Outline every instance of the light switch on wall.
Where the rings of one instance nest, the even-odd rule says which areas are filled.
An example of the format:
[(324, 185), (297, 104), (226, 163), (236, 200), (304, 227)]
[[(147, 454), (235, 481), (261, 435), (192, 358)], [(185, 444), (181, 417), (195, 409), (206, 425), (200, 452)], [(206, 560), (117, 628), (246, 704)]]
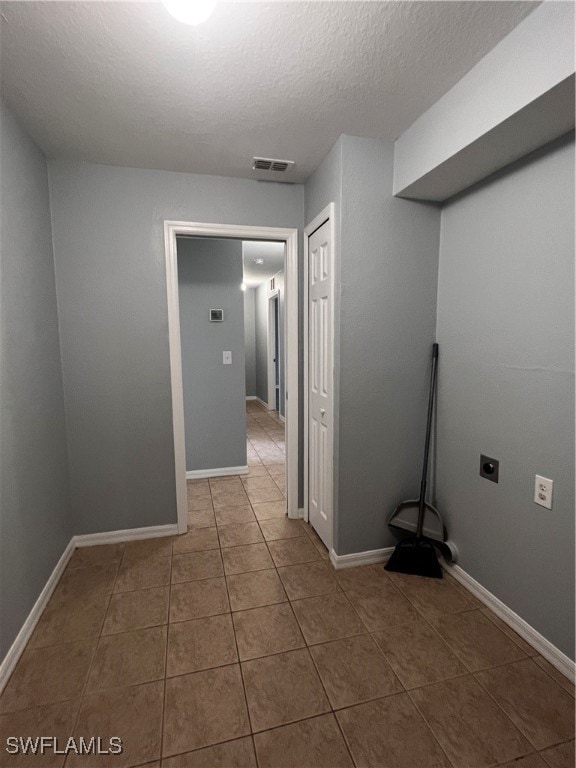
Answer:
[(223, 364), (226, 365), (231, 365), (232, 363), (232, 355), (231, 351), (223, 351)]

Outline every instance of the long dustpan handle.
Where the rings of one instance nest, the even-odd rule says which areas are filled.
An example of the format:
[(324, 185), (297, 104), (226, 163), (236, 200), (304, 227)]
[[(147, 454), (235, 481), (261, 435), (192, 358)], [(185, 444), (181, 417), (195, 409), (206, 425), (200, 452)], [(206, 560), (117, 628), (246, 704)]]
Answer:
[(433, 408), (436, 383), (438, 354), (439, 346), (434, 342), (432, 350), (432, 362), (428, 410), (424, 458), (419, 503), (419, 509), (416, 535), (419, 539), (422, 535), (425, 512), (425, 502), (427, 483), (427, 477), (431, 434), (433, 414)]

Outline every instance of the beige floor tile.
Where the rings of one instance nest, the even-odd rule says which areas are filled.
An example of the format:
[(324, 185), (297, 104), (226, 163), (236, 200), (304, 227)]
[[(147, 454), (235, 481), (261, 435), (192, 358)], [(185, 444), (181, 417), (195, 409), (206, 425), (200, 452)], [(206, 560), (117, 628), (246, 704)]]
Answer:
[(283, 497), (282, 500), (260, 503), (254, 503), (252, 508), (257, 519), (259, 521), (274, 519), (285, 519), (287, 514), (286, 500)]
[(294, 600), (326, 594), (339, 591), (339, 587), (331, 569), (321, 561), (278, 568), (278, 572), (288, 596), (290, 600)]
[(101, 691), (87, 696), (83, 699), (75, 731), (75, 737), (97, 735), (106, 741), (113, 736), (122, 738), (123, 751), (121, 755), (81, 755), (71, 754), (66, 761), (67, 768), (127, 768), (147, 763), (158, 758), (160, 754), (163, 693), (163, 681), (158, 681), (147, 684)]
[(292, 606), (307, 643), (314, 644), (356, 635), (367, 631), (351, 604), (343, 593), (337, 592), (336, 593), (294, 601)]
[(254, 739), (260, 768), (301, 768), (306, 765), (314, 768), (353, 768), (353, 764), (341, 733), (333, 714), (328, 714), (256, 734)]
[(168, 620), (169, 590), (168, 586), (115, 594), (111, 598), (102, 630), (102, 635), (109, 635), (127, 631), (166, 624)]
[(249, 456), (247, 460), (247, 463), (249, 467), (259, 466), (263, 466), (262, 462), (258, 456), (257, 455), (255, 456)]
[(66, 569), (59, 581), (51, 600), (55, 602), (64, 602), (70, 598), (79, 597), (87, 600), (97, 595), (109, 595), (112, 591), (118, 570), (118, 562), (109, 564), (92, 566), (75, 569)]
[(575, 742), (571, 741), (566, 743), (560, 744), (549, 748), (539, 753), (549, 768), (573, 768), (576, 763), (575, 756)]
[(309, 562), (320, 559), (319, 553), (306, 536), (297, 538), (274, 540), (269, 542), (268, 546), (273, 559), (277, 567)]
[(242, 481), (246, 491), (250, 491), (254, 490), (267, 488), (276, 489), (276, 483), (269, 474), (264, 475), (252, 477), (248, 477)]
[(491, 611), (486, 608), (482, 608), (482, 613), (489, 619), (517, 645), (518, 645), (523, 652), (528, 656), (536, 656), (537, 652), (533, 647), (522, 638), (503, 621)]
[(200, 495), (188, 496), (187, 500), (188, 512), (195, 512), (214, 509), (213, 508), (212, 496), (209, 491), (207, 495)]
[(256, 758), (251, 737), (246, 737), (238, 739), (169, 758), (163, 759), (162, 768), (257, 768)]
[(573, 697), (575, 696), (575, 688), (574, 683), (565, 676), (549, 662), (541, 656), (535, 656), (534, 661), (565, 690)]
[[(546, 763), (536, 752), (516, 760), (508, 762), (500, 766), (500, 768), (548, 768)], [(572, 764), (569, 768), (573, 768)]]
[(429, 617), (445, 614), (456, 613), (474, 609), (475, 605), (464, 593), (452, 586), (443, 579), (439, 579), (394, 573), (388, 573), (391, 580), (424, 616)]
[(416, 620), (419, 616), (418, 611), (394, 585), (390, 580), (384, 580), (377, 586), (348, 590), (346, 594), (365, 625), (371, 631), (375, 631), (400, 624)]
[(264, 541), (259, 525), (255, 522), (241, 524), (224, 526), (219, 526), (218, 533), (221, 547), (223, 548), (256, 543), (260, 543)]
[(188, 523), (189, 527), (199, 528), (212, 527), (216, 524), (216, 519), (214, 511), (212, 507), (204, 510), (190, 512), (188, 510)]
[(168, 584), (170, 580), (171, 563), (170, 558), (164, 557), (158, 558), (137, 559), (131, 560), (127, 559), (122, 562), (114, 588), (115, 593), (140, 589), (163, 586)]
[(252, 510), (252, 506), (247, 506), (224, 508), (215, 510), (215, 517), (217, 525), (221, 526), (237, 524), (253, 523), (256, 522), (256, 518)]
[[(376, 768), (450, 768), (450, 762), (406, 693), (400, 693), (383, 699), (338, 711), (336, 715), (357, 766)], [(458, 768), (472, 768), (472, 764), (457, 763)]]
[(95, 639), (35, 649), (25, 649), (0, 698), (0, 713), (22, 710), (33, 707), (78, 698), (82, 692), (96, 645)]
[(143, 560), (170, 557), (172, 553), (173, 542), (175, 537), (170, 536), (168, 537), (160, 537), (129, 542), (126, 545), (124, 556), (124, 561)]
[(535, 747), (540, 750), (574, 737), (574, 699), (539, 667), (533, 660), (528, 659), (488, 671), (477, 673), (476, 678), (498, 703), (516, 725)]
[(250, 728), (239, 665), (231, 665), (183, 676), (173, 678), (166, 680), (163, 751), (164, 757), (186, 752), (249, 735)]
[(210, 486), (207, 478), (203, 480), (193, 481), (192, 482), (188, 481), (187, 484), (187, 494), (188, 498), (202, 496), (210, 495)]
[(250, 466), (248, 474), (246, 478), (266, 477), (270, 477), (270, 476), (266, 468), (261, 464), (254, 466)]
[(312, 717), (329, 711), (330, 707), (319, 678), (307, 649), (302, 649), (241, 663), (252, 727), (254, 732), (264, 730), (305, 718)]
[(275, 569), (262, 570), (226, 576), (231, 607), (233, 611), (239, 611), (287, 601), (287, 597), (281, 581)]
[(218, 535), (216, 527), (206, 527), (204, 528), (193, 528), (186, 533), (175, 538), (173, 545), (173, 553), (178, 554), (219, 549), (219, 544)]
[(433, 628), (422, 618), (418, 618), (415, 622), (389, 627), (372, 635), (382, 650), (394, 671), (407, 690), (469, 673), (467, 669)]
[(177, 622), (217, 615), (229, 612), (230, 608), (226, 584), (224, 577), (219, 577), (181, 583), (172, 585), (170, 595), (170, 622)]
[(29, 642), (28, 648), (40, 647), (91, 638), (97, 638), (100, 633), (108, 605), (109, 595), (97, 595), (89, 598), (74, 597), (61, 602), (51, 600), (41, 616)]
[(236, 490), (242, 490), (242, 478), (237, 475), (236, 476), (222, 477), (210, 478), (209, 482), (212, 494), (215, 491), (224, 491), (226, 492)]
[(276, 485), (274, 483), (274, 487), (266, 488), (259, 488), (251, 490), (247, 490), (248, 497), (252, 505), (277, 501), (283, 501), (283, 495)]
[(238, 660), (235, 638), (230, 614), (220, 615), (171, 624), (169, 628), (167, 662), (167, 677), (185, 674), (234, 663)]
[(378, 564), (351, 568), (345, 568), (335, 572), (335, 576), (342, 589), (346, 591), (356, 589), (362, 589), (368, 587), (377, 587), (383, 582), (387, 581), (388, 577), (382, 565)]
[(334, 709), (346, 707), (402, 691), (402, 686), (378, 647), (369, 635), (359, 635), (324, 644), (312, 646), (310, 651), (329, 698), (331, 704)]
[(288, 602), (233, 613), (233, 620), (240, 659), (242, 661), (272, 654), (293, 650), (304, 646), (304, 641), (290, 605)]
[(224, 573), (221, 556), (219, 550), (212, 550), (208, 551), (182, 554), (173, 556), (172, 565), (172, 584), (222, 576)]
[(231, 507), (240, 507), (249, 505), (249, 499), (246, 493), (243, 489), (238, 490), (233, 490), (229, 491), (225, 490), (216, 490), (212, 491), (212, 500), (215, 511), (225, 509)]
[(7, 738), (13, 737), (26, 739), (30, 737), (34, 739), (44, 735), (49, 735), (57, 739), (60, 749), (65, 745), (73, 730), (75, 720), (80, 703), (79, 699), (41, 706), (0, 716), (0, 743), (2, 747), (2, 752), (0, 756), (0, 765), (5, 768), (61, 768), (64, 762), (65, 756), (56, 754), (52, 750), (46, 751), (43, 756), (18, 754), (8, 756), (5, 751), (8, 745)]
[(86, 689), (90, 693), (109, 688), (129, 686), (150, 682), (163, 678), (165, 671), (167, 626), (159, 626), (111, 635), (100, 638), (89, 676)]
[(461, 613), (441, 615), (430, 619), (432, 625), (470, 671), (478, 671), (526, 658), (522, 650), (478, 610)]
[(112, 544), (93, 546), (80, 547), (76, 548), (68, 564), (68, 568), (73, 568), (99, 565), (103, 565), (111, 563), (119, 563), (122, 558), (125, 546), (122, 542), (117, 544)]
[(301, 537), (305, 536), (300, 520), (293, 520), (286, 517), (263, 520), (260, 521), (260, 526), (265, 540), (268, 541)]
[(224, 563), (224, 568), (227, 575), (272, 568), (274, 564), (271, 558), (266, 544), (262, 543), (234, 547), (222, 550), (222, 555)]
[(501, 709), (471, 675), (431, 685), (411, 691), (410, 695), (454, 766), (471, 766), (483, 768), (508, 761), (532, 752), (531, 746)]
[[(285, 462), (279, 463), (273, 463), (267, 465), (267, 469), (268, 473), (272, 476), (283, 475), (286, 473)], [(265, 465), (266, 467), (266, 462)]]

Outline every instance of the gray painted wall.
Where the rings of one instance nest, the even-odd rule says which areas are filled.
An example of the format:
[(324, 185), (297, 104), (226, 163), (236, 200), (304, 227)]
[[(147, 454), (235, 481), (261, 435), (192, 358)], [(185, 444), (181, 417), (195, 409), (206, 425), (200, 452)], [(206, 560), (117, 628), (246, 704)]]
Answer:
[(244, 320), (245, 342), (245, 380), (246, 396), (256, 396), (256, 361), (255, 357), (256, 353), (255, 348), (255, 287), (247, 287), (244, 293)]
[[(247, 465), (246, 443), (244, 324), (244, 295), (240, 288), (243, 276), (242, 241), (232, 240), (178, 238), (178, 278), (185, 424), (186, 470), (213, 469)], [(209, 312), (211, 308), (223, 309), (223, 322), (209, 322)], [(232, 353), (232, 365), (223, 365), (223, 354), (225, 350)]]
[(69, 444), (72, 498), (77, 534), (168, 523), (176, 520), (163, 224), (165, 219), (302, 228), (303, 187), (299, 185), (271, 184), (248, 180), (116, 167), (50, 160), (49, 167)]
[[(463, 568), (569, 656), (574, 655), (574, 149), (573, 137), (555, 144), (482, 184), (443, 208), (438, 301), (439, 375), (437, 501), (447, 520), (451, 538), (458, 543)], [(549, 511), (533, 503), (535, 473), (554, 479), (554, 508)], [(498, 486), (478, 476), (480, 452), (501, 460)]]
[(268, 302), (268, 284), (265, 282), (255, 287), (255, 362), (256, 384), (256, 394), (263, 402), (268, 403), (267, 341), (268, 328), (267, 324)]
[(342, 140), (341, 289), (340, 304), (340, 413), (338, 495), (338, 554), (375, 549), (396, 543), (387, 526), (387, 517), (401, 500), (418, 496), (426, 418), (431, 346), (435, 338), (440, 210), (434, 205), (393, 198), (393, 143), (345, 136)]
[(3, 104), (0, 108), (1, 216), (1, 370), (0, 431), (2, 436), (0, 458), (2, 491), (0, 553), (0, 659), (4, 657), (37, 599), (72, 535), (63, 392), (46, 160), (37, 147), (20, 127), (9, 110)]
[(385, 524), (389, 515), (401, 500), (418, 494), (426, 416), (429, 355), (435, 335), (437, 270), (440, 212), (436, 206), (393, 198), (393, 143), (343, 136), (306, 187), (306, 219), (308, 223), (328, 202), (335, 201), (339, 245), (336, 249), (335, 285), (341, 287), (335, 298), (335, 387), (337, 432), (335, 458), (335, 548), (338, 555), (380, 548), (395, 543)]

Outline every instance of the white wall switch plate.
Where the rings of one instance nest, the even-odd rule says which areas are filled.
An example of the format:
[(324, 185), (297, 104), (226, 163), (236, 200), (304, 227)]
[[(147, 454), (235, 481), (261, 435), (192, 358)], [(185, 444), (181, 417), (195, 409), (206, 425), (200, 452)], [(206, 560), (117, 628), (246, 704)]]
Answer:
[(552, 509), (553, 484), (553, 480), (537, 475), (535, 477), (535, 483), (534, 502), (539, 505), (548, 509)]
[(231, 351), (223, 351), (223, 364), (226, 365), (231, 365), (232, 363), (232, 355)]

